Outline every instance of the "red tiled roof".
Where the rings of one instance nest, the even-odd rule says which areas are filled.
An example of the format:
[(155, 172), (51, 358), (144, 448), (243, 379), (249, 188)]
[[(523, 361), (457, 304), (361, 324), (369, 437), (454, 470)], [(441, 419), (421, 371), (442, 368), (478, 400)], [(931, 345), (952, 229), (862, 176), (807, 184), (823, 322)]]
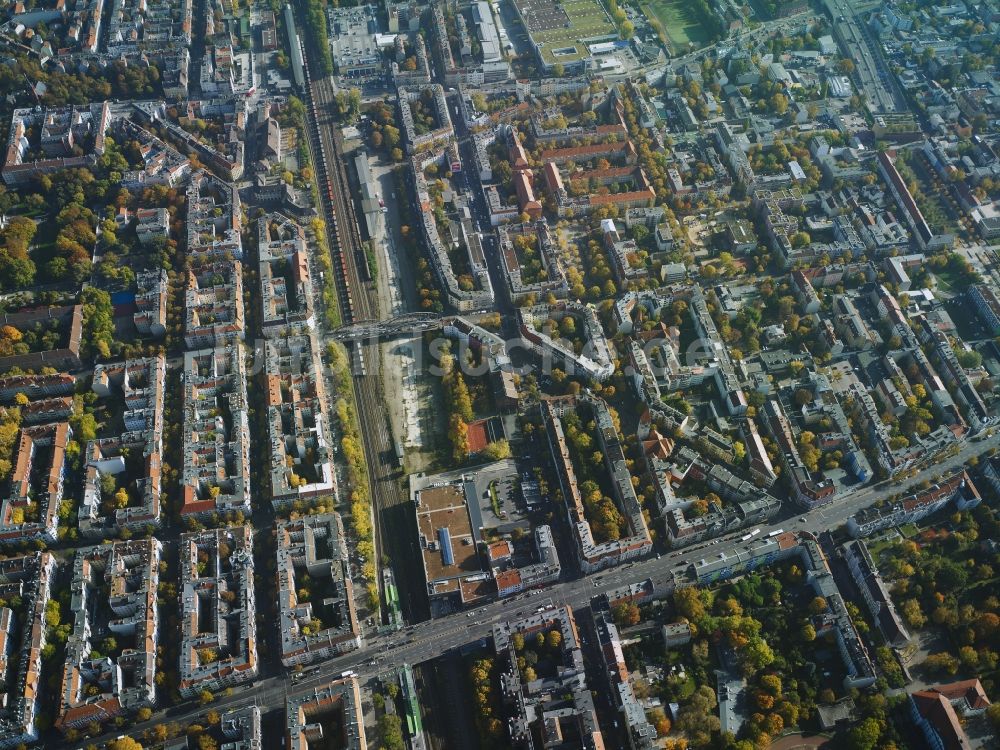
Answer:
[(911, 695), (920, 715), (934, 727), (944, 746), (945, 750), (967, 750), (969, 746), (969, 740), (960, 722), (958, 715), (948, 699), (939, 693), (932, 691), (919, 691)]
[(489, 438), (486, 426), (488, 420), (479, 420), (469, 424), (467, 434), (469, 454), (479, 452), (486, 448), (489, 443)]
[(951, 701), (965, 699), (970, 710), (980, 710), (992, 705), (979, 679), (973, 678), (944, 685), (941, 685), (928, 689), (943, 695)]
[(521, 575), (517, 569), (513, 569), (496, 573), (495, 579), (497, 584), (498, 591), (508, 589), (521, 583)]
[(512, 549), (509, 541), (503, 540), (490, 545), (488, 549), (489, 557), (494, 560), (499, 558), (512, 556)]

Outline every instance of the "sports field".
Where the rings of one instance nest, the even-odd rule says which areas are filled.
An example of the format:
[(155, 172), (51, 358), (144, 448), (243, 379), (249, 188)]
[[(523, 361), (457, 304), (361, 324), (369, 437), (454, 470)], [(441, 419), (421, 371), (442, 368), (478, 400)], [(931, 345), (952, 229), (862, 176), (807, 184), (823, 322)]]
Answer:
[(586, 40), (615, 34), (616, 30), (600, 0), (563, 0), (558, 6), (555, 0), (521, 0), (520, 6), (526, 29), (536, 43), (540, 46), (543, 59), (548, 63), (572, 63), (588, 55)]
[(686, 47), (690, 43), (701, 46), (707, 43), (710, 38), (709, 32), (703, 25), (692, 7), (684, 0), (651, 0), (643, 5), (643, 9), (648, 18), (659, 20), (675, 49)]

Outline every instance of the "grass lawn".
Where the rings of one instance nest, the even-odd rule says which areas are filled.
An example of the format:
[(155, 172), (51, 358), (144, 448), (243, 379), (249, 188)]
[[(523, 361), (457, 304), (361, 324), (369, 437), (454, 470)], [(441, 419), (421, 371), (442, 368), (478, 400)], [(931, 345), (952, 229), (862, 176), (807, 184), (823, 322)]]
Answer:
[(885, 551), (901, 540), (897, 534), (891, 533), (872, 540), (865, 540), (873, 559), (877, 562), (884, 551)]
[(58, 228), (55, 221), (50, 221), (44, 216), (39, 216), (37, 230), (29, 254), (39, 270), (55, 255), (55, 242), (58, 232)]
[(661, 23), (669, 38), (675, 47), (683, 47), (690, 43), (701, 46), (709, 41), (709, 33), (704, 27), (689, 5), (682, 0), (652, 0), (643, 5), (643, 9), (649, 19), (657, 19)]
[(490, 482), (489, 489), (492, 509), (497, 518), (501, 518), (501, 512), (496, 486), (496, 482)]
[(940, 288), (947, 292), (958, 294), (965, 291), (963, 283), (958, 274), (946, 268), (941, 270), (935, 269), (932, 273)]

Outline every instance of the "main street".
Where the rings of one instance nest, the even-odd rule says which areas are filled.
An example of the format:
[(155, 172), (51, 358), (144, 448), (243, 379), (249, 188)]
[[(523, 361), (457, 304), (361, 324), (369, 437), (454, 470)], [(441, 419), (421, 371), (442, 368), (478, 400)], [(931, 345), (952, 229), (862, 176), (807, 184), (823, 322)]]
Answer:
[[(495, 624), (535, 611), (538, 607), (567, 605), (576, 608), (587, 606), (592, 598), (632, 583), (651, 580), (656, 590), (668, 590), (685, 570), (702, 559), (730, 554), (743, 545), (740, 538), (747, 530), (743, 530), (686, 549), (648, 558), (485, 605), (473, 610), (419, 623), (404, 630), (367, 639), (361, 649), (324, 662), (306, 677), (298, 680), (294, 674), (267, 677), (230, 695), (223, 695), (207, 707), (186, 704), (157, 713), (154, 719), (136, 723), (130, 731), (136, 733), (165, 722), (189, 723), (210, 708), (220, 710), (255, 704), (265, 711), (282, 707), (287, 694), (315, 688), (347, 671), (354, 671), (363, 683), (380, 674), (394, 670), (404, 664), (417, 664), (437, 658), (448, 651), (489, 637)], [(820, 532), (837, 528), (860, 509), (913, 488), (923, 478), (919, 476), (907, 482), (864, 487), (817, 509), (799, 512), (760, 526), (762, 537), (775, 530)], [(977, 442), (967, 441), (954, 456), (927, 468), (924, 473), (928, 476), (947, 473), (967, 464), (971, 459), (1000, 446), (1000, 433)], [(80, 749), (93, 740), (67, 746)]]

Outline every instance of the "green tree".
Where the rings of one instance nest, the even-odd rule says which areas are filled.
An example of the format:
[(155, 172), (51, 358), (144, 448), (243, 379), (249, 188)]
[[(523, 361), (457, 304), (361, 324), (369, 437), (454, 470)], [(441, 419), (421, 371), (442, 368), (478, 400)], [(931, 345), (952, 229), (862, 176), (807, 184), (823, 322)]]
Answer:
[(488, 444), (482, 452), (483, 458), (490, 461), (495, 461), (510, 458), (512, 454), (509, 442), (505, 439), (501, 439)]
[(850, 730), (847, 737), (847, 745), (850, 750), (874, 750), (877, 746), (880, 738), (884, 729), (884, 722), (874, 717), (868, 717)]
[(404, 750), (406, 746), (402, 732), (402, 725), (400, 717), (396, 714), (385, 714), (378, 720), (378, 730), (381, 740), (381, 746), (387, 750)]
[(691, 621), (697, 621), (703, 619), (706, 613), (704, 605), (699, 590), (694, 586), (681, 588), (675, 591), (673, 598), (674, 604), (680, 615)]
[(111, 348), (114, 338), (113, 310), (108, 292), (87, 286), (81, 293), (80, 299), (83, 313), (83, 335), (82, 348), (86, 354), (95, 359), (108, 359), (111, 355)]
[(946, 652), (931, 654), (924, 660), (924, 666), (928, 669), (933, 672), (945, 674), (949, 676), (955, 675), (958, 671), (959, 663), (958, 659), (952, 655)]
[(826, 612), (828, 605), (827, 600), (821, 596), (816, 596), (810, 603), (808, 610), (811, 615), (818, 615)]
[(632, 602), (619, 602), (612, 607), (612, 614), (615, 621), (619, 626), (629, 626), (637, 624), (640, 620), (641, 615), (638, 606)]

